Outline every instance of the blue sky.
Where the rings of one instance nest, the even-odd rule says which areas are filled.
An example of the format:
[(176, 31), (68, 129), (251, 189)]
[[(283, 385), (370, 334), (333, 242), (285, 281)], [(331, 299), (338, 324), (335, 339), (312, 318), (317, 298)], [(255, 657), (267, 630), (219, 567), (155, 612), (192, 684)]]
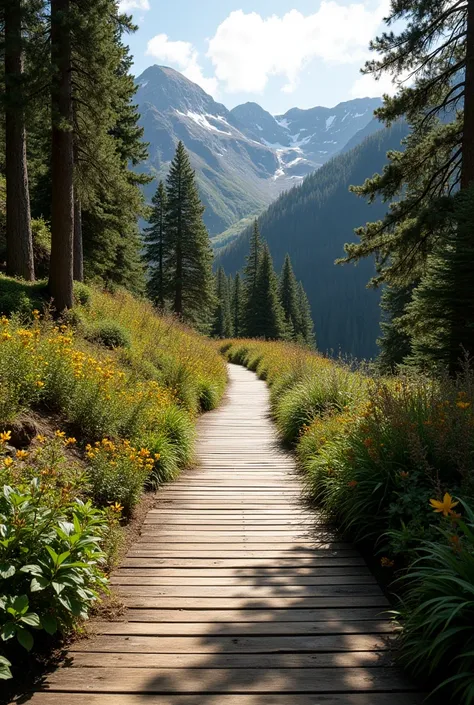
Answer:
[(120, 0), (121, 9), (132, 14), (139, 29), (129, 40), (137, 76), (150, 65), (157, 63), (175, 67), (229, 108), (246, 101), (255, 101), (274, 114), (282, 113), (294, 106), (305, 108), (321, 105), (330, 106), (355, 97), (375, 96), (391, 90), (390, 81), (385, 78), (377, 84), (371, 76), (362, 77), (358, 71), (368, 56), (368, 42), (383, 29), (383, 18), (388, 14), (389, 0), (200, 0)]

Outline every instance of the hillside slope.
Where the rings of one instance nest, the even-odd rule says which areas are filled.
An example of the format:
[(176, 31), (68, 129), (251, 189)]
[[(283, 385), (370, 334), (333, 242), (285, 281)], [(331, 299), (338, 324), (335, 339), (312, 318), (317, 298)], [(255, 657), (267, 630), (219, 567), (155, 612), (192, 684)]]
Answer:
[[(379, 202), (370, 206), (348, 190), (351, 184), (360, 184), (368, 177), (382, 169), (389, 149), (398, 148), (408, 129), (405, 124), (398, 124), (389, 129), (383, 129), (368, 137), (359, 145), (347, 153), (337, 156), (316, 172), (305, 178), (302, 184), (284, 194), (262, 214), (259, 220), (262, 236), (269, 243), (277, 268), (281, 268), (285, 253), (289, 251), (297, 277), (302, 280), (311, 303), (319, 350), (371, 358), (376, 352), (376, 339), (379, 333), (379, 293), (365, 288), (373, 270), (373, 262), (363, 261), (357, 266), (335, 266), (334, 261), (343, 255), (343, 245), (354, 238), (353, 229), (370, 220), (378, 220), (386, 210), (386, 205)], [(223, 266), (229, 274), (243, 267), (248, 248), (250, 229), (246, 229), (240, 237), (218, 254), (216, 263)]]

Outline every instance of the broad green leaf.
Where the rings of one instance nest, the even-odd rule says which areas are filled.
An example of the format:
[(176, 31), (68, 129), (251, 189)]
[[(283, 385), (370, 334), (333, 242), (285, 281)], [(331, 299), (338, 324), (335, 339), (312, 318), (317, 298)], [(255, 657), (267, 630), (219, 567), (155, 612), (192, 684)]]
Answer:
[(30, 612), (21, 617), (21, 622), (37, 629), (41, 629), (41, 622), (39, 617), (36, 613), (32, 612)]
[(0, 566), (0, 578), (7, 579), (15, 575), (16, 571), (15, 567), (13, 565), (5, 563), (1, 563)]
[(30, 587), (30, 592), (38, 592), (48, 587), (50, 583), (47, 579), (40, 575), (38, 575), (31, 580)]
[(15, 635), (16, 629), (15, 623), (13, 621), (9, 621), (4, 624), (1, 631), (1, 637), (3, 641), (6, 641), (10, 639)]
[(31, 651), (34, 643), (34, 639), (32, 635), (28, 630), (21, 628), (17, 629), (17, 637), (18, 641), (27, 651)]
[(52, 635), (57, 631), (58, 627), (57, 619), (52, 615), (42, 615), (41, 619), (41, 623), (44, 629), (48, 634)]

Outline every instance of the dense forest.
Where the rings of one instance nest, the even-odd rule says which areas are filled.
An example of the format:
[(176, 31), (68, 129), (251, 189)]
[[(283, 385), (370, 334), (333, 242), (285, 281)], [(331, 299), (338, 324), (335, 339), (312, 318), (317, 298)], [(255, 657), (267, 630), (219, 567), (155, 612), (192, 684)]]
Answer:
[[(347, 153), (336, 157), (313, 174), (305, 178), (303, 183), (279, 197), (258, 220), (262, 236), (268, 242), (277, 268), (281, 268), (287, 251), (291, 257), (297, 279), (302, 281), (307, 293), (313, 314), (319, 349), (337, 354), (341, 352), (359, 357), (373, 357), (377, 351), (376, 340), (379, 334), (379, 296), (377, 292), (366, 290), (366, 286), (375, 271), (373, 261), (363, 261), (357, 268), (337, 267), (334, 260), (343, 256), (345, 243), (349, 239), (356, 224), (383, 217), (388, 207), (378, 199), (371, 206), (348, 191), (348, 185), (361, 183), (369, 176), (381, 170), (385, 164), (387, 151), (401, 148), (401, 140), (409, 133), (406, 123), (400, 122), (390, 128), (379, 130)], [(217, 254), (216, 260), (227, 272), (234, 273), (243, 267), (252, 229), (248, 228), (237, 240)]]

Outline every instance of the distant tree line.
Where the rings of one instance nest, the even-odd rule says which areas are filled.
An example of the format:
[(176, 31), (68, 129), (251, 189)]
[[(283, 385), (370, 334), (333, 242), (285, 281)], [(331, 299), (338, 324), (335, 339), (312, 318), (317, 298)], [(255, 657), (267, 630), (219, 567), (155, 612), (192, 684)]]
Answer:
[(219, 267), (216, 276), (216, 304), (212, 327), (212, 334), (219, 338), (236, 337), (245, 337), (292, 340), (309, 346), (315, 346), (314, 327), (308, 300), (302, 284), (296, 281), (289, 255), (286, 255), (280, 278), (276, 275), (269, 247), (261, 238), (257, 220), (255, 220), (250, 241), (250, 247), (242, 277), (238, 271), (234, 277), (227, 277), (223, 267)]

